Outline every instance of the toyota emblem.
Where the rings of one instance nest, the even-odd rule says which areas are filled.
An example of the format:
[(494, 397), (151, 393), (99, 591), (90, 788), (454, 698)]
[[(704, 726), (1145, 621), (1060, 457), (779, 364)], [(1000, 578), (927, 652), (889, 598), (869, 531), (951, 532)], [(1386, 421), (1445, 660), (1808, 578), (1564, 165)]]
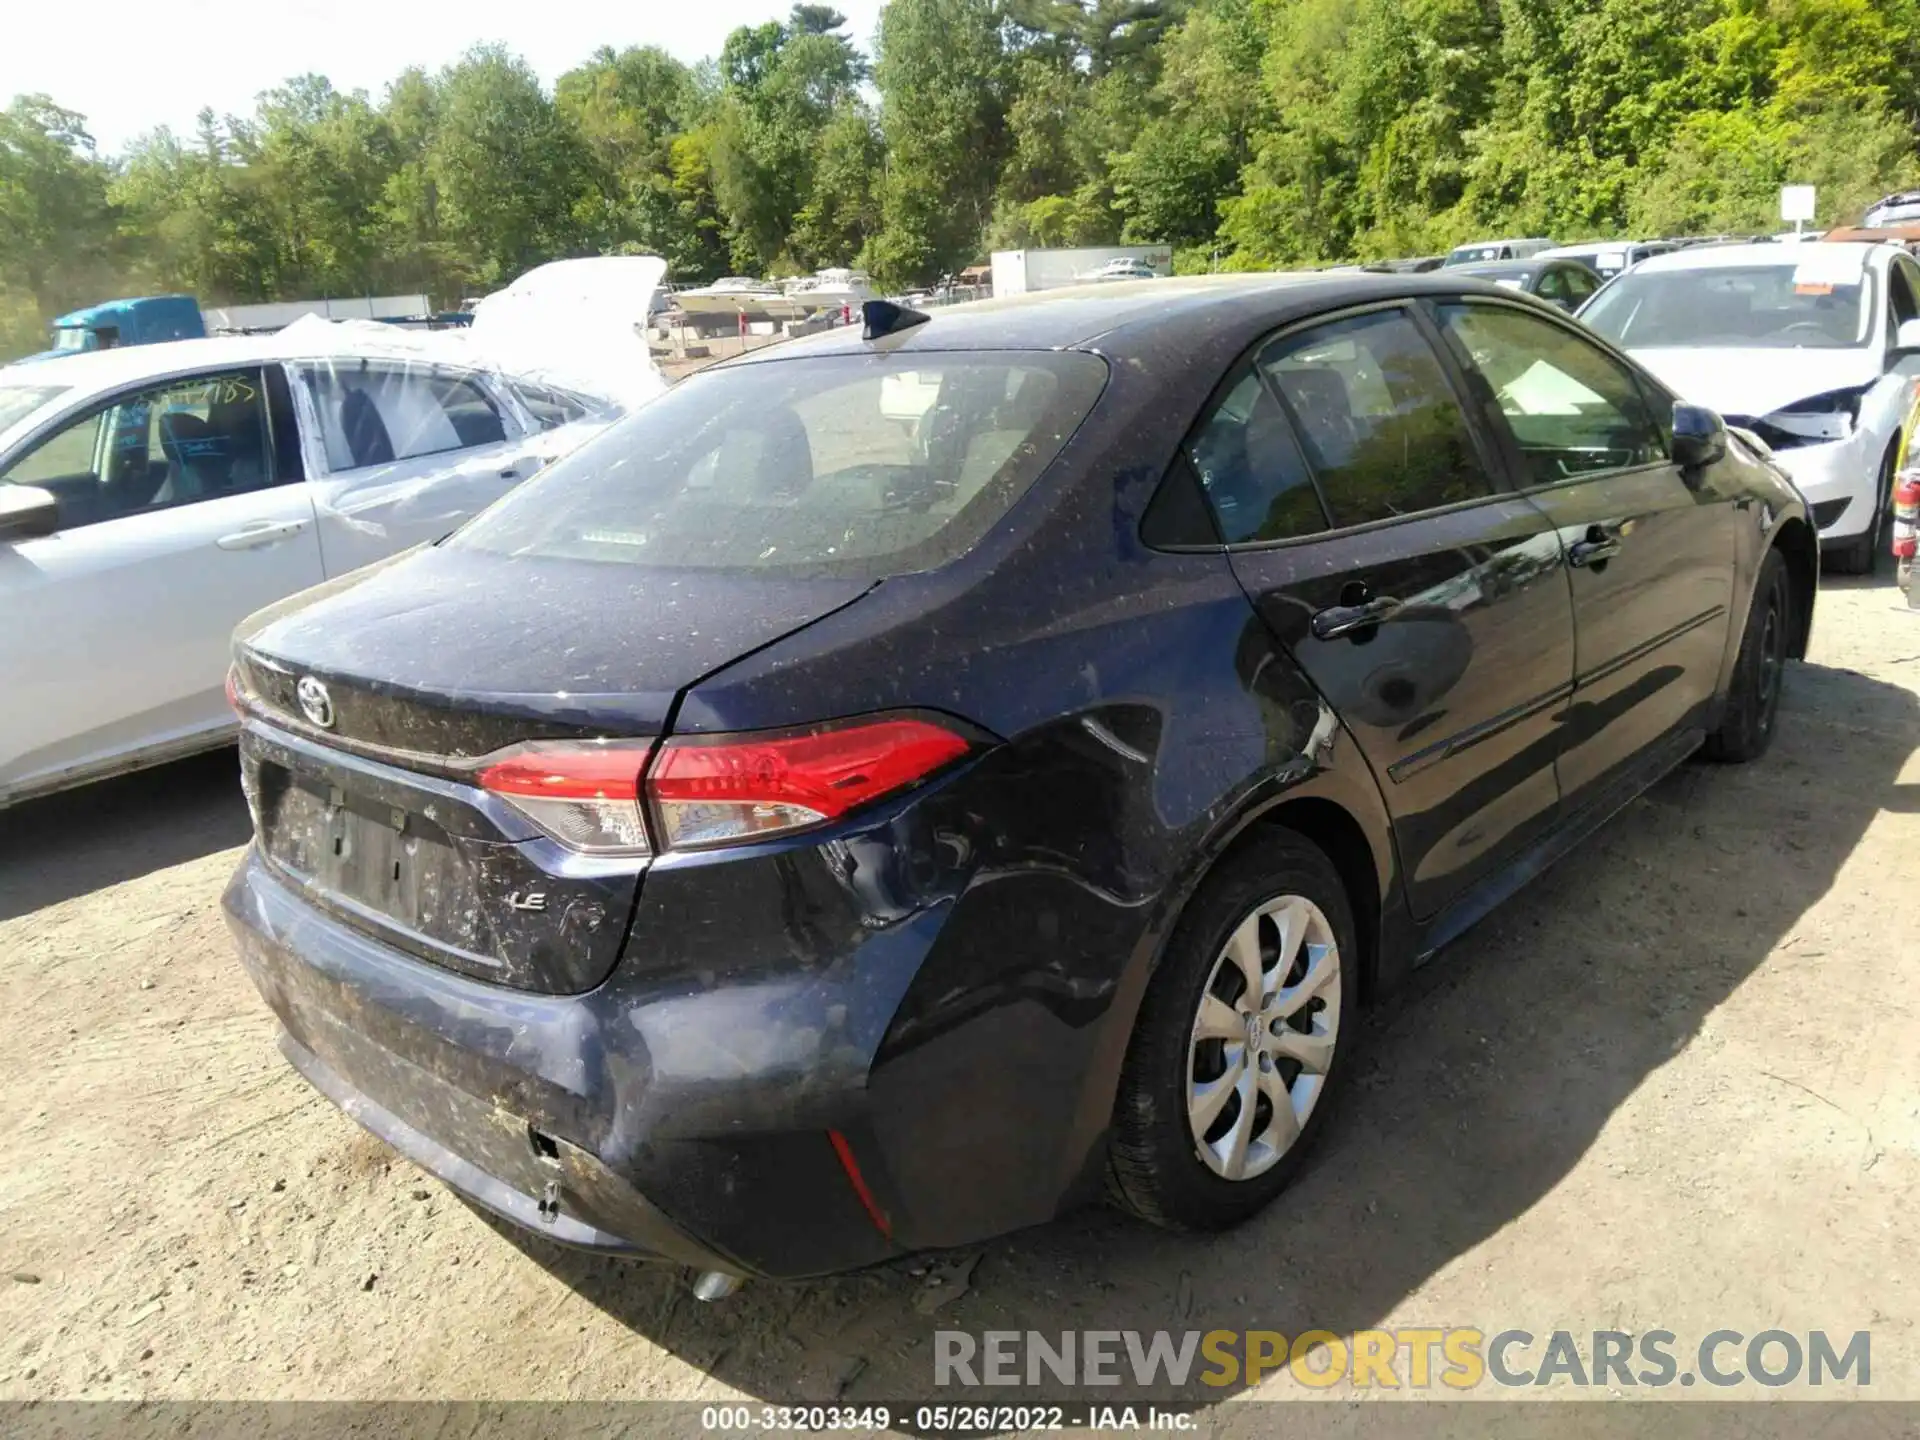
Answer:
[(304, 676), (298, 682), (296, 688), (296, 698), (303, 714), (315, 726), (325, 729), (331, 729), (335, 721), (335, 713), (328, 690), (322, 682), (311, 676)]

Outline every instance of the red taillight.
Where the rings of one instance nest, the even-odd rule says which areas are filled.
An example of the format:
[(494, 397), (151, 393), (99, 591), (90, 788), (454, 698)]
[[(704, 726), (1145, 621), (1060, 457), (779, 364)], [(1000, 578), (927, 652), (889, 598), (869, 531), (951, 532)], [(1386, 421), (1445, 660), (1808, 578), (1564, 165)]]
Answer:
[(1893, 537), (1891, 554), (1897, 559), (1913, 559), (1920, 550), (1920, 539), (1913, 534)]
[(815, 825), (916, 782), (967, 753), (971, 743), (956, 732), (920, 718), (889, 718), (834, 726), (802, 734), (668, 741), (654, 761), (646, 782), (663, 843), (675, 847), (717, 845), (770, 836)]
[(483, 788), (506, 801), (548, 835), (575, 850), (601, 854), (645, 855), (650, 849), (640, 802), (640, 777), (651, 742), (608, 741), (604, 742), (540, 742), (521, 746), (482, 768), (477, 779)]
[(477, 780), (558, 842), (586, 853), (640, 855), (651, 852), (642, 801), (651, 802), (657, 838), (668, 848), (711, 846), (759, 839), (817, 825), (918, 781), (970, 751), (971, 741), (939, 724), (915, 718), (897, 717), (835, 725), (800, 733), (670, 740), (645, 767), (649, 741), (536, 742), (516, 747), (483, 766)]
[(225, 695), (228, 706), (238, 714), (244, 713), (244, 708), (238, 684), (236, 667), (230, 667), (225, 679)]

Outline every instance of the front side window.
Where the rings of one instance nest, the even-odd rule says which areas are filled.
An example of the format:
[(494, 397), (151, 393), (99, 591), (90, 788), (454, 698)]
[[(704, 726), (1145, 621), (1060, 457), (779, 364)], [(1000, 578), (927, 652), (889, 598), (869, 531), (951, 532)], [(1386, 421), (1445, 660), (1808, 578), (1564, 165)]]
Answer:
[(1892, 328), (1896, 332), (1899, 325), (1920, 318), (1920, 298), (1917, 298), (1911, 282), (1913, 273), (1911, 267), (1902, 261), (1895, 261), (1889, 268), (1889, 297), (1892, 315)]
[(44, 487), (59, 499), (62, 529), (264, 488), (276, 482), (261, 372), (245, 370), (188, 378), (119, 397), (66, 423), (9, 466), (0, 481)]
[(690, 377), (511, 493), (447, 542), (452, 548), (661, 567), (876, 579), (944, 564), (978, 541), (1055, 457), (1099, 397), (1107, 376), (1105, 361), (1083, 352), (1008, 352), (808, 357), (724, 367)]
[(1348, 526), (1404, 516), (1489, 495), (1493, 486), (1474, 446), (1469, 425), (1439, 360), (1419, 328), (1404, 312), (1395, 310), (1342, 320), (1279, 339), (1261, 352), (1256, 366), (1285, 403), (1334, 526)]
[(316, 411), (330, 472), (336, 473), (442, 454), (502, 442), (507, 438), (499, 407), (477, 378), (436, 367), (343, 360), (302, 365), (300, 373)]
[(1660, 437), (1634, 378), (1610, 356), (1567, 329), (1541, 318), (1501, 306), (1454, 304), (1439, 307), (1444, 328), (1487, 382), (1521, 450), (1531, 485), (1552, 483), (1572, 477), (1654, 463), (1665, 458)]

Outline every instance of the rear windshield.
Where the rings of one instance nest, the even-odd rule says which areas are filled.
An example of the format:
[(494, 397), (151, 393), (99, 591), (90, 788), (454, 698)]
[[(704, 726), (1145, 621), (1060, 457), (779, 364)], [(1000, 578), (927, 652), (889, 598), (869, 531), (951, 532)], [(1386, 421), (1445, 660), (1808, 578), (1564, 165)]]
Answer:
[(1862, 269), (1814, 274), (1805, 266), (1782, 264), (1630, 272), (1613, 281), (1580, 315), (1583, 322), (1622, 348), (1695, 347), (1718, 348), (1852, 348), (1867, 344), (1872, 316), (1870, 274)]
[(695, 375), (515, 491), (459, 532), (448, 545), (503, 554), (571, 558), (662, 567), (868, 578), (934, 568), (975, 544), (1054, 458), (1097, 399), (1106, 381), (1105, 362), (1077, 351), (803, 357), (713, 370)]

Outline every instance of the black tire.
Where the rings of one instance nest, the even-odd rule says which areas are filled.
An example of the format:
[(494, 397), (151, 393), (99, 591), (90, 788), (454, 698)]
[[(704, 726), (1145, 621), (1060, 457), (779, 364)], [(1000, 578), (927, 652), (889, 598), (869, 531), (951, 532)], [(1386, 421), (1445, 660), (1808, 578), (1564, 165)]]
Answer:
[(1761, 566), (1729, 689), (1721, 726), (1706, 740), (1702, 753), (1708, 759), (1724, 763), (1743, 763), (1763, 756), (1772, 741), (1783, 683), (1786, 654), (1793, 623), (1793, 595), (1786, 563), (1779, 551), (1770, 549)]
[(1852, 575), (1871, 575), (1886, 542), (1885, 520), (1891, 505), (1892, 482), (1897, 460), (1898, 442), (1884, 457), (1876, 488), (1874, 507), (1867, 530), (1858, 537), (1823, 553), (1823, 565), (1834, 573)]
[[(1175, 1230), (1218, 1230), (1240, 1223), (1271, 1202), (1296, 1174), (1335, 1104), (1354, 1044), (1361, 965), (1350, 901), (1337, 871), (1322, 850), (1294, 832), (1276, 829), (1245, 842), (1215, 869), (1190, 902), (1148, 987), (1123, 1066), (1110, 1143), (1110, 1180), (1118, 1203), (1147, 1221)], [(1282, 897), (1299, 897), (1319, 912), (1303, 933), (1331, 933), (1338, 966), (1338, 987), (1330, 976), (1292, 1020), (1248, 1023), (1248, 1041), (1238, 1047), (1255, 1088), (1279, 1079), (1290, 1095), (1318, 1088), (1293, 1141), (1265, 1147), (1278, 1157), (1251, 1178), (1228, 1179), (1203, 1159), (1189, 1118), (1189, 1089), (1199, 1061), (1227, 1053), (1226, 1042), (1195, 1042), (1194, 1027), (1210, 982), (1245, 981), (1242, 970), (1222, 971), (1228, 940), (1266, 905)], [(1287, 1026), (1298, 1039), (1326, 1043), (1312, 1030), (1330, 1028), (1331, 1054), (1314, 1073), (1275, 1053), (1288, 1039)], [(1260, 931), (1263, 955), (1271, 955), (1277, 993), (1306, 987), (1307, 944), (1286, 975), (1279, 974), (1278, 951), (1265, 943), (1278, 929), (1270, 919)], [(1257, 1133), (1280, 1136), (1270, 1094), (1256, 1088), (1251, 1128)], [(1242, 1101), (1229, 1100), (1221, 1120), (1237, 1117)], [(1210, 1044), (1223, 1046), (1217, 1053), (1195, 1049)]]

